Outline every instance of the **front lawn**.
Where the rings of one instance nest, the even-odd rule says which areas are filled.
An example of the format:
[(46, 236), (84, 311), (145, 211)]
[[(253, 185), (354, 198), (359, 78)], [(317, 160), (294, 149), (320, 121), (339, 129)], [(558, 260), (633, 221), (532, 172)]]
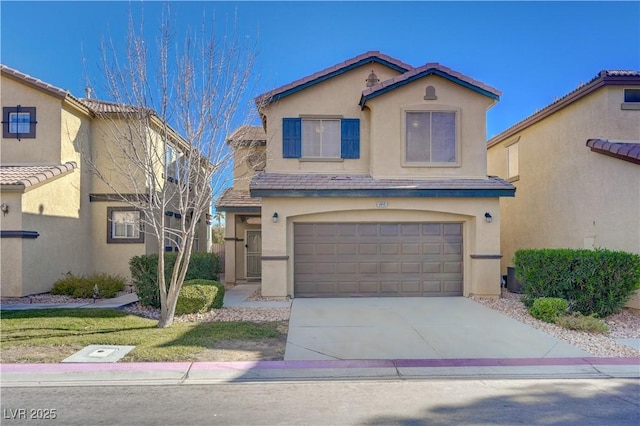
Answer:
[(106, 309), (50, 309), (46, 310), (1, 311), (0, 360), (4, 363), (59, 362), (85, 347), (92, 344), (115, 345), (132, 345), (137, 347), (119, 362), (181, 361), (228, 360), (216, 358), (215, 352), (236, 350), (240, 347), (246, 352), (254, 352), (244, 359), (273, 359), (278, 357), (270, 350), (268, 354), (265, 349), (275, 345), (283, 345), (286, 340), (286, 322), (270, 322), (264, 323), (242, 322), (175, 323), (169, 328), (157, 329), (157, 320), (145, 319), (121, 311)]

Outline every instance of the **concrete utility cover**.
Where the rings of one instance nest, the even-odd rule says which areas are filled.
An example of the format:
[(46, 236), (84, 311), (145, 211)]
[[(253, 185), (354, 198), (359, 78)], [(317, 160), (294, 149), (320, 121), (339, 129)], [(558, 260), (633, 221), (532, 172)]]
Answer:
[(99, 345), (90, 345), (75, 354), (60, 362), (67, 363), (114, 363), (121, 359), (128, 353), (136, 347), (134, 346)]

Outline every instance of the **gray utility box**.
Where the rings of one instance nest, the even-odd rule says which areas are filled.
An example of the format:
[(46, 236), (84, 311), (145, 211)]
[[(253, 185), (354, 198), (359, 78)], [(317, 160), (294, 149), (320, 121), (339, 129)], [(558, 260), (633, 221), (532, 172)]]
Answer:
[(515, 267), (508, 267), (507, 270), (507, 287), (508, 291), (515, 293), (523, 293), (523, 288), (520, 282), (516, 279), (515, 272)]

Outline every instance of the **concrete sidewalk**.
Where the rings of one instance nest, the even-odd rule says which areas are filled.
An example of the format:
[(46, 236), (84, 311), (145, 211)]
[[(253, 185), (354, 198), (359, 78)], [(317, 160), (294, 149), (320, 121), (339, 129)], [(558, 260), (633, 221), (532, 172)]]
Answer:
[(365, 360), (343, 361), (268, 361), (246, 362), (193, 362), (96, 364), (0, 364), (2, 387), (116, 385), (156, 385), (163, 384), (178, 385), (256, 382), (265, 381), (354, 380), (393, 380), (443, 378), (505, 379), (522, 378), (640, 378), (640, 358), (531, 358), (527, 359), (461, 359), (439, 360)]

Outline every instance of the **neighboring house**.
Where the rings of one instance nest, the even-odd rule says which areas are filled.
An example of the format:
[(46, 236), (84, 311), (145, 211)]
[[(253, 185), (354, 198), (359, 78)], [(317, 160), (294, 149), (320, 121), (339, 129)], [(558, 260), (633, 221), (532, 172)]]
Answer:
[[(55, 281), (67, 273), (83, 275), (99, 272), (129, 276), (129, 260), (132, 256), (159, 252), (154, 239), (146, 236), (140, 224), (140, 211), (116, 197), (112, 188), (92, 174), (88, 162), (95, 163), (101, 172), (111, 177), (121, 193), (128, 193), (126, 178), (120, 181), (106, 153), (114, 137), (111, 126), (118, 121), (118, 113), (129, 107), (90, 99), (80, 99), (63, 90), (11, 68), (1, 66), (2, 135), (0, 176), (1, 290), (3, 297), (16, 297), (49, 291)], [(205, 219), (198, 234), (204, 236), (196, 249), (207, 251), (210, 233)], [(179, 151), (182, 139), (176, 135), (174, 151)], [(170, 148), (158, 145), (159, 155), (164, 156), (163, 150), (172, 152)], [(175, 217), (166, 216), (170, 227)], [(174, 249), (169, 242), (164, 250)], [(155, 115), (150, 122), (160, 122)]]
[[(227, 281), (232, 282), (260, 273), (263, 296), (285, 297), (418, 296), (500, 295), (500, 229), (499, 196), (514, 196), (515, 187), (499, 178), (486, 176), (486, 111), (499, 100), (500, 91), (434, 62), (416, 68), (376, 51), (366, 53), (264, 94), (256, 98), (265, 134), (241, 144), (266, 143), (266, 167), (255, 173), (247, 191), (244, 180), (218, 200), (218, 209), (226, 212), (227, 253), (236, 253), (226, 263)], [(253, 256), (260, 256), (261, 266), (253, 266)], [(238, 257), (245, 255), (247, 268)]]
[[(517, 187), (518, 197), (501, 200), (502, 271), (513, 264), (513, 256), (516, 250), (526, 248), (605, 248), (640, 253), (640, 71), (602, 71), (590, 81), (488, 141), (488, 172), (505, 178)], [(640, 298), (636, 298), (632, 305), (640, 309)]]

